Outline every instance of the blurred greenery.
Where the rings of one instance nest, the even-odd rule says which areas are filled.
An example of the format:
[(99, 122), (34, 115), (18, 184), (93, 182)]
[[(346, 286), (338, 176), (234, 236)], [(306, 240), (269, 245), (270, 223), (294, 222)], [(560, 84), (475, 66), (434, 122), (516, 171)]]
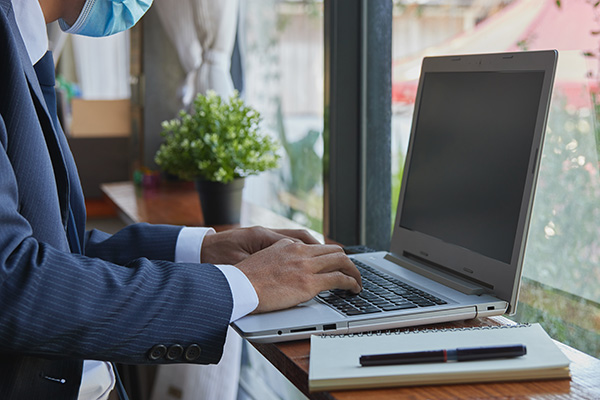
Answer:
[(524, 275), (535, 280), (600, 303), (600, 285), (591, 283), (600, 281), (600, 208), (598, 204), (600, 197), (600, 187), (593, 121), (594, 117), (589, 109), (578, 109), (568, 105), (567, 98), (558, 91), (553, 98), (548, 124), (529, 233), (524, 264)]
[(392, 221), (392, 231), (393, 233), (395, 223), (395, 219), (397, 214), (397, 208), (398, 204), (404, 166), (405, 158), (403, 154), (401, 157), (398, 157), (399, 163), (397, 171), (392, 175), (391, 192), (392, 197), (391, 201)]
[(540, 323), (552, 338), (593, 356), (600, 357), (600, 305), (569, 293), (555, 289), (524, 277), (521, 288), (521, 293), (516, 314), (510, 318), (518, 322)]
[(569, 104), (567, 96), (555, 88), (549, 119), (530, 227), (524, 266), (524, 275), (519, 304), (515, 320), (525, 322), (539, 322), (553, 338), (594, 356), (600, 356), (600, 256), (600, 184), (598, 166), (598, 135), (596, 114), (588, 108), (577, 108)]
[(584, 329), (575, 324), (564, 321), (560, 315), (550, 313), (545, 310), (538, 309), (526, 304), (520, 303), (518, 307), (518, 312), (512, 319), (519, 322), (526, 322), (531, 323), (538, 322), (552, 338), (595, 357), (600, 357), (600, 336), (597, 332)]
[[(260, 83), (251, 95), (253, 102), (259, 106), (264, 119), (264, 125), (275, 138), (281, 143), (283, 151), (279, 169), (270, 176), (263, 189), (269, 193), (263, 196), (264, 205), (277, 213), (318, 232), (323, 232), (322, 158), (317, 153), (317, 143), (321, 136), (321, 131), (309, 128), (303, 136), (298, 137), (297, 132), (290, 134), (286, 128), (286, 124), (293, 124), (294, 115), (284, 115), (281, 104), (282, 99), (280, 94), (281, 72), (279, 41), (292, 22), (290, 11), (300, 12), (311, 18), (321, 18), (323, 3), (317, 0), (288, 1), (284, 0), (266, 0), (246, 8), (246, 22), (250, 33), (246, 38), (247, 51), (256, 61), (256, 65), (250, 65), (248, 69), (255, 68)], [(308, 116), (314, 118), (317, 124), (322, 123), (320, 116)]]
[(323, 174), (323, 160), (315, 151), (316, 144), (322, 133), (312, 129), (308, 131), (306, 135), (295, 141), (290, 141), (286, 133), (281, 105), (278, 103), (277, 114), (277, 133), (281, 144), (287, 155), (285, 159), (289, 167), (287, 171), (281, 169), (280, 178), (283, 184), (284, 191), (280, 196), (283, 204), (287, 206), (286, 217), (301, 223), (309, 228), (319, 232), (323, 232), (322, 219), (322, 193), (319, 189), (321, 186)]

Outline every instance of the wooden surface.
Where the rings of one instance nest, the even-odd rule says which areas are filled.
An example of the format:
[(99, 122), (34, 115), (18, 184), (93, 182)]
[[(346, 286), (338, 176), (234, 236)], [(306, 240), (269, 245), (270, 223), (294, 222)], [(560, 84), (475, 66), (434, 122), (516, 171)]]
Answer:
[[(101, 188), (103, 192), (116, 206), (122, 219), (127, 223), (144, 222), (155, 224), (167, 224), (191, 226), (203, 226), (203, 219), (198, 195), (192, 182), (161, 183), (157, 188), (147, 189), (134, 185), (130, 182), (101, 184)], [(241, 226), (248, 226), (259, 225), (272, 228), (305, 228), (292, 221), (271, 211), (244, 201), (241, 212)], [(232, 228), (231, 224), (213, 227), (218, 231)], [(310, 231), (318, 239), (323, 241), (323, 236), (316, 232)]]
[[(492, 383), (427, 386), (361, 390), (308, 393), (308, 374), (310, 346), (308, 340), (276, 344), (266, 344), (252, 343), (254, 347), (291, 381), (299, 389), (311, 399), (365, 400), (370, 399), (386, 400), (399, 399), (424, 400), (429, 399), (544, 399), (600, 399), (600, 361), (561, 343), (557, 343), (570, 360), (571, 379)], [(514, 323), (503, 317), (491, 317), (445, 324), (431, 325), (426, 328), (479, 326), (509, 324)]]
[[(578, 399), (600, 400), (600, 360), (587, 355), (561, 343), (557, 343), (570, 360), (572, 379), (518, 382), (407, 387), (400, 388), (308, 393), (308, 375), (310, 344), (308, 340), (273, 344), (251, 344), (300, 390), (311, 399), (363, 400), (368, 399), (388, 400), (403, 399), (419, 400), (432, 399), (549, 399)], [(128, 182), (101, 185), (102, 190), (117, 207), (128, 222), (143, 222), (177, 224), (192, 226), (202, 226), (202, 218), (198, 198), (191, 184), (165, 184), (153, 190), (143, 190)], [(244, 203), (242, 211), (242, 226), (261, 225), (277, 228), (298, 228), (297, 224), (260, 207)], [(501, 317), (494, 317), (427, 326), (429, 328), (455, 327), (510, 324), (511, 320)]]
[(165, 183), (156, 188), (150, 188), (144, 189), (140, 186), (134, 185), (130, 182), (118, 182), (118, 183), (101, 184), (101, 191), (118, 207), (121, 216), (127, 223), (144, 222), (155, 224), (168, 224), (192, 226), (202, 226), (203, 219), (198, 198), (192, 183), (177, 184), (173, 183)]

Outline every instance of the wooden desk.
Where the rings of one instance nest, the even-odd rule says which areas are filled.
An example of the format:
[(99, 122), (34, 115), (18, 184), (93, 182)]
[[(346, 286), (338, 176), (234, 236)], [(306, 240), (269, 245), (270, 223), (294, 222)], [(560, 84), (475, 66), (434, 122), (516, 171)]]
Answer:
[[(144, 222), (155, 224), (167, 224), (191, 226), (203, 226), (203, 219), (198, 195), (192, 182), (162, 183), (158, 188), (150, 189), (144, 189), (129, 182), (101, 184), (101, 190), (118, 208), (120, 217), (127, 223)], [(292, 221), (271, 211), (244, 201), (241, 212), (241, 225), (246, 226), (260, 225), (272, 228), (305, 228)], [(232, 228), (230, 226), (215, 226), (216, 231)], [(312, 231), (310, 232), (322, 241), (322, 235)]]
[[(274, 344), (251, 343), (256, 349), (300, 390), (311, 399), (337, 399), (342, 400), (385, 399), (496, 399), (600, 399), (600, 361), (561, 343), (557, 344), (571, 361), (572, 380), (557, 380), (480, 384), (447, 385), (384, 389), (308, 393), (309, 340)], [(128, 222), (172, 223), (193, 226), (202, 226), (202, 218), (198, 199), (193, 186), (184, 184), (165, 185), (153, 190), (147, 191), (134, 187), (129, 181), (124, 183), (106, 184), (101, 186), (103, 191), (115, 204)], [(260, 207), (245, 202), (242, 211), (242, 225), (249, 226), (258, 224), (275, 228), (298, 228), (297, 224)], [(492, 317), (432, 326), (437, 327), (451, 326), (456, 327), (507, 324), (513, 323), (504, 317)]]
[[(308, 374), (310, 345), (307, 340), (276, 344), (265, 344), (253, 343), (253, 346), (309, 398), (317, 400), (366, 400), (370, 399), (385, 400), (409, 399), (414, 400), (439, 399), (555, 399), (600, 399), (600, 360), (594, 358), (563, 344), (556, 342), (570, 360), (572, 379), (518, 382), (490, 383), (409, 387), (398, 388), (308, 393)], [(432, 325), (428, 328), (483, 326), (489, 326), (515, 323), (503, 317), (491, 317), (445, 324)]]

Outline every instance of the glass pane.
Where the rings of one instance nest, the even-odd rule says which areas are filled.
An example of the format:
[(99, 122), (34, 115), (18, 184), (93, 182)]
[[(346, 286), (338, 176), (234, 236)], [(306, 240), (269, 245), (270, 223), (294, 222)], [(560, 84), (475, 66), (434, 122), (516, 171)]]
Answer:
[[(525, 263), (524, 275), (545, 284), (600, 303), (600, 285), (591, 284), (600, 280), (600, 183), (598, 175), (598, 158), (596, 148), (595, 116), (589, 83), (586, 74), (589, 68), (581, 51), (561, 51), (549, 118), (532, 217)], [(570, 80), (579, 74), (579, 80)]]
[(242, 3), (242, 30), (241, 35), (243, 52), (246, 101), (260, 111), (263, 117), (263, 127), (282, 144), (280, 169), (250, 178), (244, 195), (246, 200), (265, 206), (312, 229), (321, 232), (323, 203), (322, 197), (323, 61), (323, 10), (321, 2), (303, 1), (253, 0)]
[[(308, 1), (248, 0), (240, 2), (241, 12), (241, 30), (240, 34), (245, 86), (244, 96), (246, 101), (260, 112), (263, 118), (263, 128), (282, 144), (280, 169), (267, 172), (255, 177), (248, 178), (244, 194), (245, 200), (267, 207), (276, 212), (316, 231), (322, 232), (323, 191), (322, 166), (323, 144), (322, 138), (323, 122), (323, 72), (324, 68), (323, 27), (323, 2)], [(239, 399), (283, 398), (293, 400), (306, 398), (245, 341), (240, 376)]]
[(393, 193), (394, 210), (397, 203), (403, 164), (406, 151), (421, 60), (426, 55), (455, 54), (507, 51), (553, 49), (559, 50), (559, 61), (537, 187), (524, 265), (524, 274), (517, 319), (528, 322), (541, 321), (552, 336), (596, 356), (600, 354), (600, 263), (600, 183), (598, 157), (600, 130), (598, 123), (598, 67), (599, 29), (594, 2), (539, 2), (522, 0), (504, 1), (428, 1), (396, 0), (393, 33), (393, 95), (392, 145), (394, 150)]

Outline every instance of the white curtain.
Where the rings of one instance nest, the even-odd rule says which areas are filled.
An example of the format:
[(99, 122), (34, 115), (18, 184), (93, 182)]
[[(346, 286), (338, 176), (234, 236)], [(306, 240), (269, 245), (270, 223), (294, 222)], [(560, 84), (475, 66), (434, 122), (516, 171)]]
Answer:
[(130, 82), (129, 78), (130, 67), (129, 33), (126, 31), (112, 36), (100, 38), (94, 38), (77, 35), (71, 35), (75, 60), (75, 64), (82, 97), (88, 100), (113, 100), (130, 98)]
[(203, 94), (208, 90), (213, 90), (222, 96), (228, 97), (233, 91), (233, 85), (230, 73), (231, 56), (235, 40), (238, 12), (238, 0), (215, 1), (211, 0), (192, 0), (194, 20), (198, 39), (203, 50), (202, 61), (196, 83), (196, 91)]
[(195, 94), (195, 85), (196, 77), (202, 61), (202, 50), (196, 34), (194, 25), (191, 0), (161, 0), (154, 2), (153, 6), (157, 8), (158, 14), (167, 35), (177, 51), (180, 63), (186, 74), (185, 80), (182, 83), (179, 94), (181, 98), (183, 105), (187, 107), (192, 101)]
[(181, 65), (186, 73), (186, 79), (182, 82), (180, 93), (183, 105), (187, 107), (198, 93), (205, 93), (209, 90), (213, 90), (223, 97), (229, 97), (234, 90), (230, 72), (231, 57), (236, 35), (239, 0), (155, 0), (154, 5), (158, 11), (159, 17), (167, 34), (177, 51)]

